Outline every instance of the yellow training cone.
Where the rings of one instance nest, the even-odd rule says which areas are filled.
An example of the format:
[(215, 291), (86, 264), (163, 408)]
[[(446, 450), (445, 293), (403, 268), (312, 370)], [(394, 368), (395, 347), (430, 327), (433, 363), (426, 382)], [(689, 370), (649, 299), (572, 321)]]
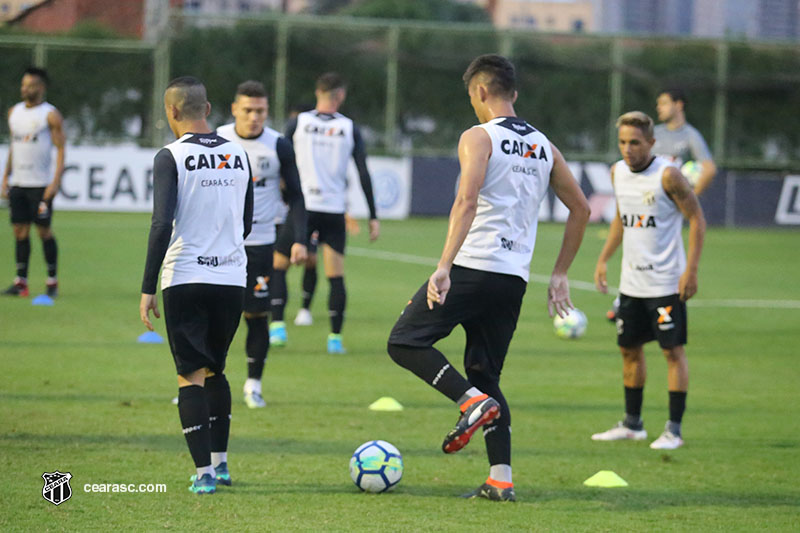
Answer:
[(606, 470), (602, 470), (584, 481), (584, 485), (592, 487), (601, 487), (605, 488), (620, 487), (627, 487), (628, 483), (613, 471)]
[(375, 411), (402, 411), (403, 407), (398, 401), (391, 397), (382, 397), (370, 404), (369, 409)]

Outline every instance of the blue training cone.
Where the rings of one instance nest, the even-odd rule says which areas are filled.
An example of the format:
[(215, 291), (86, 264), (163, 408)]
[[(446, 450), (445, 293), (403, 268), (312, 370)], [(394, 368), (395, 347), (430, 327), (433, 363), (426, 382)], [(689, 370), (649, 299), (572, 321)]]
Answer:
[(43, 294), (36, 297), (32, 300), (32, 305), (37, 306), (54, 306), (54, 301), (49, 295)]
[(164, 342), (163, 337), (154, 331), (147, 331), (139, 336), (137, 339), (137, 342), (141, 343), (160, 344)]

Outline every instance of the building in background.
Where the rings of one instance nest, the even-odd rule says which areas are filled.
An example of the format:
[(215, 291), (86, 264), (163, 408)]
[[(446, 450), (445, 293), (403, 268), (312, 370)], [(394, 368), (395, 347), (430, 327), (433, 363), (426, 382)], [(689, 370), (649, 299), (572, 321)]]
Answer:
[(594, 7), (592, 0), (562, 0), (540, 1), (518, 0), (490, 0), (486, 5), (494, 25), (500, 28), (529, 29), (540, 31), (565, 32), (590, 32), (595, 31)]

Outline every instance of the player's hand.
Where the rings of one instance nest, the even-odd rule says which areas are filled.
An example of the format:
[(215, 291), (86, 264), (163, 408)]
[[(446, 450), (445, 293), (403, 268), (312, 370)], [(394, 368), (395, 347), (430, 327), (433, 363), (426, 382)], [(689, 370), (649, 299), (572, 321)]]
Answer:
[(594, 276), (594, 280), (598, 291), (604, 294), (608, 294), (607, 271), (607, 264), (604, 262), (598, 262), (595, 269)]
[(686, 270), (679, 279), (679, 296), (681, 301), (687, 301), (697, 293), (698, 287), (698, 280), (696, 272), (693, 272)]
[(157, 299), (155, 295), (145, 294), (143, 293), (141, 297), (140, 306), (140, 318), (149, 331), (153, 331), (154, 329), (149, 316), (149, 312), (152, 308), (155, 317), (160, 319), (160, 313), (158, 307)]
[(355, 236), (360, 234), (360, 226), (358, 220), (354, 218), (347, 214), (345, 214), (345, 220), (346, 230), (349, 235)]
[(0, 197), (4, 198), (4, 199), (8, 198), (9, 192), (8, 180), (5, 176), (2, 183), (2, 187), (0, 189)]
[(294, 243), (291, 248), (291, 255), (290, 260), (291, 264), (296, 265), (300, 264), (306, 261), (307, 257), (308, 257), (307, 248), (304, 244), (300, 243)]
[(446, 296), (449, 291), (451, 284), (449, 276), (449, 269), (439, 267), (429, 278), (427, 289), (427, 303), (430, 310), (434, 309), (432, 304), (437, 303), (444, 306)]
[(54, 198), (57, 192), (57, 188), (53, 187), (52, 183), (46, 187), (44, 192), (43, 195), (43, 201), (47, 202)]
[(554, 314), (558, 314), (562, 318), (568, 314), (569, 310), (574, 308), (570, 298), (568, 280), (566, 274), (552, 274), (547, 292), (548, 310), (550, 317), (554, 317)]
[(377, 240), (380, 234), (380, 223), (378, 219), (369, 219), (369, 236), (371, 242)]

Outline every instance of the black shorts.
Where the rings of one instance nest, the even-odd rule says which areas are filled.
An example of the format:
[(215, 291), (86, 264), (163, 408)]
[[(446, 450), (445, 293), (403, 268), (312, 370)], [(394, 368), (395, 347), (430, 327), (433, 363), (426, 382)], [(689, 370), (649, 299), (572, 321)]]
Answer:
[(635, 347), (657, 339), (661, 348), (666, 349), (687, 344), (687, 315), (685, 302), (681, 301), (678, 294), (655, 298), (637, 298), (620, 294), (620, 302), (616, 317), (617, 333), (617, 344), (622, 347)]
[(466, 347), (464, 355), (464, 368), (485, 374), (495, 381), (499, 380), (507, 351), (518, 321), (522, 300), (526, 290), (526, 283), (521, 277), (466, 268), (454, 265), (450, 272), (451, 287), (446, 297), (444, 305), (435, 304), (433, 311), (427, 307), (427, 280), (409, 302), (392, 330), (389, 339), (390, 344), (417, 347), (430, 347), (439, 340), (449, 335), (456, 325), (461, 324), (466, 333)]
[(12, 224), (28, 224), (33, 223), (39, 226), (48, 227), (51, 225), (52, 217), (52, 199), (45, 202), (43, 198), (45, 187), (15, 187), (10, 187), (9, 194), (10, 218)]
[(244, 302), (244, 311), (248, 313), (264, 313), (269, 310), (270, 302), (268, 284), (273, 272), (273, 245), (257, 245), (255, 246), (245, 246), (247, 258), (247, 284)]
[[(325, 243), (338, 253), (344, 254), (346, 238), (345, 219), (343, 214), (308, 211), (308, 218), (306, 244), (309, 253), (317, 253), (318, 243)], [(294, 230), (291, 218), (287, 218), (286, 222), (281, 226), (275, 246), (276, 251), (288, 257), (294, 240)]]
[(243, 306), (245, 288), (241, 287), (222, 285), (202, 284), (181, 284), (163, 290), (164, 317), (170, 346), (178, 374), (185, 375), (202, 368), (208, 368), (217, 374), (224, 370), (228, 349), (238, 327)]

